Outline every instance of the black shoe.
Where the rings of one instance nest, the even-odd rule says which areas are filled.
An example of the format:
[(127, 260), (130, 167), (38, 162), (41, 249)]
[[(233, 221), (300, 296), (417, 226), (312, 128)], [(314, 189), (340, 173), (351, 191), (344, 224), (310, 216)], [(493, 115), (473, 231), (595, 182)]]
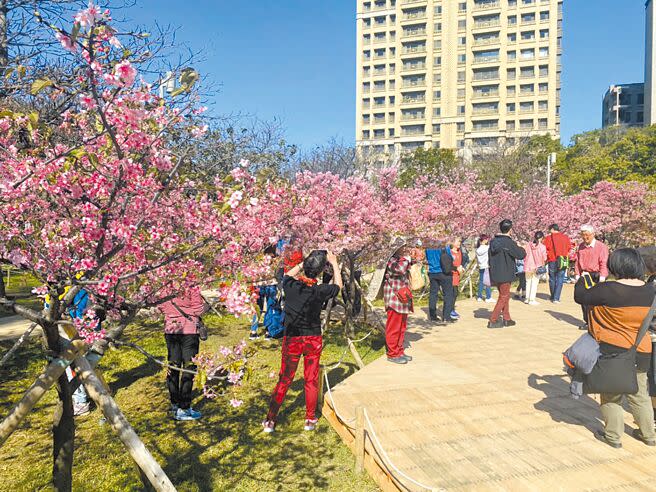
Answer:
[(656, 446), (656, 440), (648, 440), (644, 439), (644, 438), (640, 430), (641, 429), (634, 429), (632, 432), (632, 436), (636, 439), (651, 447)]
[(504, 322), (500, 320), (496, 320), (498, 321), (489, 321), (487, 325), (487, 328), (491, 329), (502, 328), (504, 327)]
[(445, 321), (445, 323), (452, 324), (458, 322), (458, 319), (454, 318), (447, 318)]
[(504, 320), (503, 322), (503, 326), (505, 327), (509, 327), (514, 326), (517, 324), (514, 320)]
[(608, 440), (605, 434), (605, 431), (601, 430), (597, 430), (594, 435), (596, 439), (608, 445), (613, 448), (618, 449), (622, 448), (622, 444), (620, 443), (614, 443)]

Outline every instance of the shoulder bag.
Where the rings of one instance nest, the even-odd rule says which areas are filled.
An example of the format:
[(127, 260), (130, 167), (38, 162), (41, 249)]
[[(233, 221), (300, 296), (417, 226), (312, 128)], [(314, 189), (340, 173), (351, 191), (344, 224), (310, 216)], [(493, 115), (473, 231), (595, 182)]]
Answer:
[(636, 363), (636, 357), (637, 347), (645, 335), (656, 312), (656, 298), (655, 298), (646, 317), (645, 317), (632, 347), (625, 351), (611, 354), (601, 354), (590, 374), (586, 375), (584, 379), (583, 391), (587, 394), (605, 393), (612, 394), (636, 394), (638, 390)]
[(411, 290), (416, 291), (424, 288), (426, 283), (422, 265), (420, 263), (416, 263), (411, 265), (409, 272), (409, 282)]

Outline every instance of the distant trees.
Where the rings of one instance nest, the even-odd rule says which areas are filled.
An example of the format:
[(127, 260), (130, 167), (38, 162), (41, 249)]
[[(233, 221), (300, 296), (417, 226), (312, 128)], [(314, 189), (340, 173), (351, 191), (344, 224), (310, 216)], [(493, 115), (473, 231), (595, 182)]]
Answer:
[(419, 148), (412, 153), (404, 155), (401, 159), (399, 167), (398, 184), (403, 187), (411, 187), (416, 183), (418, 179), (423, 178), (433, 181), (450, 177), (457, 169), (459, 165), (459, 161), (452, 149), (439, 149), (433, 148), (429, 149)]

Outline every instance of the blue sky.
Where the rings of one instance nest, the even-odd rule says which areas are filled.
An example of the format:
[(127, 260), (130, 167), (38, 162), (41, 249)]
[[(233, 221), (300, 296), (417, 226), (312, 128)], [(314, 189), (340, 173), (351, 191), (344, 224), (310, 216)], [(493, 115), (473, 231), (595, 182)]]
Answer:
[[(305, 148), (324, 143), (331, 137), (343, 138), (347, 143), (354, 140), (355, 108), (355, 0), (247, 0), (137, 0), (137, 6), (121, 14), (141, 24), (169, 24), (178, 27), (177, 40), (195, 50), (203, 50), (205, 59), (195, 66), (201, 73), (215, 83), (218, 90), (213, 99), (212, 111), (221, 114), (242, 112), (266, 119), (281, 118), (287, 130), (288, 140)], [(561, 122), (562, 140), (567, 143), (573, 134), (599, 127), (601, 123), (601, 100), (610, 83), (643, 82), (644, 46), (644, 0), (564, 0), (564, 39)]]

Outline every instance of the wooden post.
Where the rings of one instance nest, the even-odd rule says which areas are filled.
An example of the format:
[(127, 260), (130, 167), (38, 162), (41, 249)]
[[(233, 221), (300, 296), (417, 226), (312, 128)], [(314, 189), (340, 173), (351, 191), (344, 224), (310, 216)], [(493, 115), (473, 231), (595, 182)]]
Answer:
[(117, 434), (136, 463), (157, 491), (175, 492), (175, 488), (166, 474), (145, 446), (120, 410), (116, 403), (106, 390), (99, 379), (93, 371), (87, 359), (83, 357), (75, 358), (75, 364), (79, 370), (79, 376), (89, 395), (102, 411), (111, 427)]
[(319, 372), (318, 391), (318, 400), (317, 405), (320, 411), (322, 411), (324, 403), (324, 379), (325, 369), (322, 365)]
[(364, 369), (365, 365), (363, 361), (353, 343), (350, 338), (347, 337), (348, 346), (359, 368), (360, 369)]
[(0, 445), (2, 445), (16, 429), (20, 423), (42, 397), (56, 382), (70, 364), (86, 346), (83, 340), (75, 340), (67, 350), (59, 357), (53, 360), (25, 393), (19, 402), (13, 408), (9, 414), (0, 424)]
[(354, 445), (355, 463), (355, 469), (357, 473), (361, 473), (364, 471), (365, 449), (365, 426), (364, 409), (361, 405), (356, 408), (355, 439)]

